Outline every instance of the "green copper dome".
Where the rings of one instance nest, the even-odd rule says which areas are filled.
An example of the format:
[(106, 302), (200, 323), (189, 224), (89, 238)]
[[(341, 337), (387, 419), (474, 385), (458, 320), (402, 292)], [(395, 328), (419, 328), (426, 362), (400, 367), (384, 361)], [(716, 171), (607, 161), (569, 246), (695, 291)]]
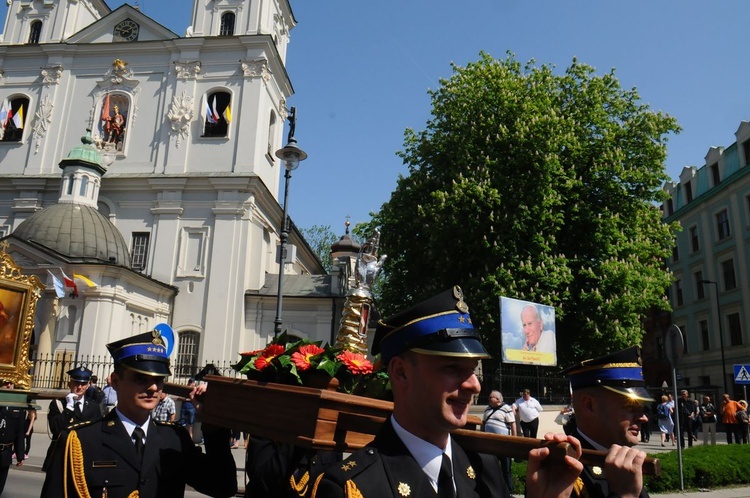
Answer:
[(131, 268), (130, 257), (128, 247), (121, 233), (110, 221), (95, 208), (88, 206), (68, 203), (49, 206), (35, 213), (23, 222), (13, 231), (13, 235), (22, 240), (43, 246), (63, 256), (83, 262), (103, 262)]
[(102, 165), (100, 151), (94, 146), (94, 142), (91, 136), (91, 130), (87, 129), (86, 136), (81, 137), (82, 144), (73, 147), (66, 158), (61, 161), (58, 165), (63, 169), (68, 166), (73, 165), (82, 165), (90, 167), (97, 170), (102, 175), (106, 172), (106, 168)]

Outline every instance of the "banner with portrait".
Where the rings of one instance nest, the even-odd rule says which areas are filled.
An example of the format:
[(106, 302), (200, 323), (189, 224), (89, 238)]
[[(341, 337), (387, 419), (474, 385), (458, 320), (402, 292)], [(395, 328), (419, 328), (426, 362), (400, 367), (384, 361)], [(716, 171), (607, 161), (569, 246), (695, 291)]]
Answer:
[(527, 301), (504, 297), (500, 297), (502, 349), (503, 362), (547, 366), (557, 366), (555, 315), (554, 307)]

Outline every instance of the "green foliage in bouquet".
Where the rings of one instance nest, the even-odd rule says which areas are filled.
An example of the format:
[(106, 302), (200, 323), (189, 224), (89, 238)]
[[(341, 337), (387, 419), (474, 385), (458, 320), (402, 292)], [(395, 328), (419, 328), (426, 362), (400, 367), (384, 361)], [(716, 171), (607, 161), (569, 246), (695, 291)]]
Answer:
[(334, 379), (333, 384), (338, 383), (337, 391), (381, 399), (390, 399), (390, 386), (386, 371), (378, 357), (374, 365), (363, 355), (325, 345), (321, 347), (321, 341), (316, 342), (305, 339), (289, 342), (289, 338), (285, 332), (275, 339), (262, 350), (240, 353), (241, 360), (233, 367), (252, 380), (290, 384), (296, 384), (312, 387), (326, 387)]

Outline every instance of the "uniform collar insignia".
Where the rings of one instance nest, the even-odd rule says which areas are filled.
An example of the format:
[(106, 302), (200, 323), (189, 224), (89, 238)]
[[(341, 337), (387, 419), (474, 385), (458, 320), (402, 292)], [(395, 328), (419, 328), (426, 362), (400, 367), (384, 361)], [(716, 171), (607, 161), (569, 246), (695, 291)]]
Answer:
[(341, 469), (344, 471), (348, 471), (356, 467), (357, 466), (357, 462), (352, 460), (342, 465)]
[(405, 483), (401, 482), (398, 485), (398, 492), (400, 496), (406, 497), (410, 496), (411, 490), (409, 485)]
[(115, 424), (115, 422), (110, 420), (109, 422), (108, 420), (107, 426), (110, 427), (114, 426)]
[(601, 476), (603, 473), (603, 471), (601, 467), (597, 466), (593, 466), (592, 469), (593, 474), (597, 476)]
[(473, 480), (476, 478), (476, 474), (472, 466), (469, 466), (466, 471), (468, 477)]

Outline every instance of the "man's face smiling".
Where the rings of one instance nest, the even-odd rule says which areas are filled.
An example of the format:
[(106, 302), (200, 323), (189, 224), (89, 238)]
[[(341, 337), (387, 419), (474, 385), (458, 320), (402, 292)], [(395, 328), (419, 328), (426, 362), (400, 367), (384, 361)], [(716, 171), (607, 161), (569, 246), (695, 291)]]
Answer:
[(427, 355), (415, 353), (398, 359), (400, 374), (397, 382), (402, 383), (399, 390), (404, 394), (403, 398), (398, 400), (399, 407), (397, 421), (405, 428), (419, 437), (440, 447), (445, 443), (449, 431), (463, 426), (467, 423), (468, 412), (474, 397), (480, 390), (480, 384), (474, 372), (478, 362), (473, 358)]
[(122, 413), (135, 422), (140, 423), (145, 422), (150, 412), (157, 406), (160, 399), (160, 393), (164, 385), (164, 377), (146, 375), (124, 367), (121, 374), (115, 372), (112, 376), (112, 384), (118, 395), (118, 408)]
[(522, 311), (521, 316), (524, 336), (525, 335), (527, 344), (531, 347), (535, 347), (541, 336), (543, 325), (541, 319), (540, 320), (533, 309), (527, 308)]
[(598, 410), (597, 436), (593, 438), (605, 447), (614, 444), (631, 447), (639, 444), (640, 423), (647, 421), (644, 410), (644, 405), (640, 402), (629, 399), (625, 396), (603, 389), (599, 397)]

